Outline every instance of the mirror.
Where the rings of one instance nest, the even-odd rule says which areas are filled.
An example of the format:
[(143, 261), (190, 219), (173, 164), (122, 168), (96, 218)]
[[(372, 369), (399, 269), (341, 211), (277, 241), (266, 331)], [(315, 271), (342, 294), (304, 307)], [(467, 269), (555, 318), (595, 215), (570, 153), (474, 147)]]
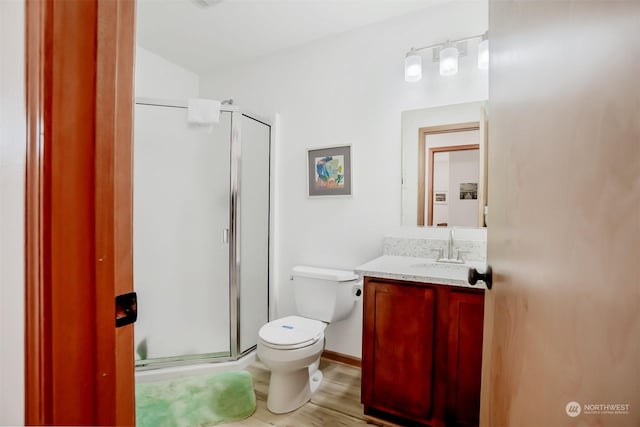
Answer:
[(475, 102), (406, 111), (402, 112), (402, 225), (411, 226), (461, 226), (482, 227), (486, 225), (486, 203), (488, 191), (487, 184), (486, 101)]

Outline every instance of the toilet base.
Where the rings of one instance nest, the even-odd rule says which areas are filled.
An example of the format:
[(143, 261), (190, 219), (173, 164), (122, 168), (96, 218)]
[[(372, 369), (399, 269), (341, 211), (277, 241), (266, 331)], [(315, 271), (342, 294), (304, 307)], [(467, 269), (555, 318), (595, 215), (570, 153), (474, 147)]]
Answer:
[(316, 371), (312, 373), (310, 371), (310, 386), (311, 394), (313, 395), (319, 387), (321, 383), (323, 378), (323, 374), (321, 370), (316, 370)]
[(322, 372), (317, 370), (310, 379), (310, 373), (308, 368), (287, 372), (271, 372), (271, 375), (267, 400), (267, 407), (270, 412), (277, 414), (287, 413), (295, 410), (299, 408), (309, 401), (313, 393), (319, 386), (322, 379)]
[(322, 379), (322, 374), (319, 370), (320, 357), (324, 347), (324, 336), (320, 338), (310, 346), (290, 349), (280, 349), (269, 347), (260, 339), (257, 346), (257, 356), (261, 361), (271, 372), (270, 380), (267, 398), (267, 407), (270, 412), (277, 414), (281, 414), (293, 411), (299, 408), (309, 401), (312, 395), (318, 388)]

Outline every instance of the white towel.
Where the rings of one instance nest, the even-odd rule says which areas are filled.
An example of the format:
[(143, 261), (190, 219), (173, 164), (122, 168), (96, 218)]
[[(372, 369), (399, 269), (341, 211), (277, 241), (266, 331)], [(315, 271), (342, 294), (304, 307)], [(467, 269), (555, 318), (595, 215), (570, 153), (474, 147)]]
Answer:
[(188, 123), (203, 125), (209, 125), (219, 122), (221, 102), (216, 100), (193, 98), (188, 100), (188, 115), (187, 119)]

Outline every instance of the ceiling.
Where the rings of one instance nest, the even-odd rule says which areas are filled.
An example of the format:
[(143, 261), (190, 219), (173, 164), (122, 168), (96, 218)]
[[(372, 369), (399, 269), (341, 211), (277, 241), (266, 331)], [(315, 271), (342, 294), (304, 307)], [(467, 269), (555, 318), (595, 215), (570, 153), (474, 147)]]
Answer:
[[(217, 2), (211, 0), (138, 0), (137, 13), (137, 43), (147, 49), (198, 74), (208, 74), (225, 67), (247, 62), (285, 49), (303, 45), (316, 40), (409, 13), (445, 0), (224, 0)], [(201, 6), (206, 1), (213, 4), (206, 7)]]

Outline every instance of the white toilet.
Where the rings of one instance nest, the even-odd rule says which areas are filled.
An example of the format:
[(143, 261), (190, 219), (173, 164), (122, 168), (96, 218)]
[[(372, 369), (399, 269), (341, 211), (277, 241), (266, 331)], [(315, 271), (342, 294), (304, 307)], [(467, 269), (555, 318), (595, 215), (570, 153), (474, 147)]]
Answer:
[(318, 387), (322, 379), (322, 372), (318, 369), (320, 356), (324, 348), (324, 331), (328, 323), (345, 319), (355, 307), (354, 286), (360, 283), (357, 275), (350, 271), (335, 270), (303, 266), (298, 266), (293, 268), (294, 294), (298, 316), (289, 316), (269, 322), (260, 329), (257, 350), (258, 357), (265, 366), (271, 370), (271, 377), (268, 391), (267, 408), (274, 413), (285, 413), (295, 410), (307, 402)]

